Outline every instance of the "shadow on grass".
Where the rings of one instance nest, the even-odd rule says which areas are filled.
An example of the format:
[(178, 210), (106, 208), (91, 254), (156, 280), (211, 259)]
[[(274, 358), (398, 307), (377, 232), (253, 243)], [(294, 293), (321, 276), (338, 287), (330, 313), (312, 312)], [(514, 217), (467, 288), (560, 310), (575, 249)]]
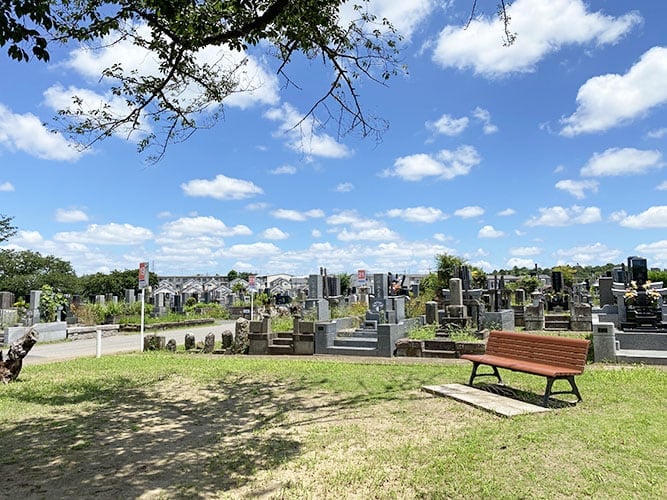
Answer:
[[(421, 397), (416, 389), (421, 383), (412, 377), (367, 388), (361, 380), (358, 393), (340, 394), (327, 390), (314, 395), (319, 386), (315, 380), (260, 382), (251, 377), (237, 374), (226, 376), (207, 387), (189, 387), (187, 381), (176, 376), (143, 386), (136, 379), (126, 376), (56, 383), (47, 390), (33, 384), (23, 384), (4, 399), (48, 407), (49, 418), (20, 419), (15, 423), (0, 423), (0, 441), (5, 451), (0, 457), (0, 466), (7, 481), (2, 492), (17, 497), (62, 497), (130, 498), (159, 495), (192, 497), (211, 496), (243, 486), (261, 470), (269, 470), (302, 454), (303, 449), (299, 434), (289, 427), (338, 420), (336, 409), (355, 407), (361, 408), (386, 400), (406, 400)], [(267, 485), (268, 491), (280, 485)]]
[[(538, 394), (534, 392), (527, 391), (514, 388), (500, 384), (476, 384), (474, 387), (481, 390), (513, 399), (538, 406), (542, 406), (544, 394)], [(549, 408), (553, 409), (575, 407), (576, 403), (550, 397), (548, 402)]]
[(72, 409), (56, 408), (56, 416), (42, 419), (24, 419), (16, 424), (0, 424), (0, 440), (5, 451), (0, 458), (4, 478), (12, 478), (3, 485), (3, 493), (18, 497), (92, 497), (135, 498), (152, 491), (166, 490), (169, 495), (204, 496), (240, 486), (260, 469), (269, 469), (301, 452), (301, 444), (283, 432), (262, 432), (289, 410), (302, 404), (298, 396), (285, 397), (283, 388), (276, 389), (242, 380), (234, 380), (233, 389), (223, 389), (218, 393), (166, 382), (167, 388), (151, 387), (144, 389), (127, 377), (111, 385), (90, 383), (62, 387), (63, 395), (43, 396), (30, 391), (19, 391), (12, 397), (29, 402), (57, 406), (74, 404)]

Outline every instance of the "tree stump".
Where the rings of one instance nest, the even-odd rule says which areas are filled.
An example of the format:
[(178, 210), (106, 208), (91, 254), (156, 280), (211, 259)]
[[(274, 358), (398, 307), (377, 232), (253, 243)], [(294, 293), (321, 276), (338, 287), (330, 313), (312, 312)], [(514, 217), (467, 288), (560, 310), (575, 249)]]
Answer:
[(0, 382), (7, 384), (8, 382), (16, 380), (22, 368), (22, 361), (38, 340), (38, 332), (31, 328), (24, 336), (17, 340), (10, 346), (5, 360), (3, 360), (2, 352), (0, 350)]

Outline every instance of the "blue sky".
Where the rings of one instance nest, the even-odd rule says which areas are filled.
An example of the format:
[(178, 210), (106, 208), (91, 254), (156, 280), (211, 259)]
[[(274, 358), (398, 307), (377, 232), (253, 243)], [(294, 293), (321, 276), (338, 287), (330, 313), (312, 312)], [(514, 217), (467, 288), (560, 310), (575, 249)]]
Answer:
[(0, 105), (0, 213), (12, 217), (20, 232), (3, 247), (50, 254), (71, 262), (78, 275), (136, 268), (145, 260), (157, 274), (226, 274), (231, 269), (262, 274), (285, 273), (305, 276), (325, 266), (329, 272), (429, 272), (438, 253), (455, 254), (488, 271), (516, 266), (592, 265), (623, 262), (629, 254), (647, 257), (650, 267), (667, 267), (667, 30), (667, 1), (516, 0), (510, 8), (511, 28), (518, 36), (512, 47), (503, 47), (502, 30), (491, 10), (464, 30), (472, 1), (372, 0), (371, 7), (381, 16), (388, 16), (405, 37), (401, 53), (409, 74), (395, 77), (384, 86), (366, 82), (359, 87), (364, 108), (390, 123), (380, 142), (353, 134), (339, 137), (334, 126), (291, 128), (326, 88), (329, 75), (318, 61), (297, 60), (288, 72), (301, 89), (289, 87), (275, 74), (278, 62), (257, 50), (248, 54), (247, 77), (254, 90), (233, 95), (225, 106), (223, 121), (170, 148), (161, 163), (149, 165), (131, 142), (114, 136), (81, 154), (62, 135), (48, 131), (56, 110), (75, 92), (89, 99), (106, 99), (109, 84), (99, 79), (100, 69), (118, 60), (150, 72), (150, 58), (126, 45), (93, 51), (75, 47), (52, 47), (52, 62), (15, 63), (1, 54)]

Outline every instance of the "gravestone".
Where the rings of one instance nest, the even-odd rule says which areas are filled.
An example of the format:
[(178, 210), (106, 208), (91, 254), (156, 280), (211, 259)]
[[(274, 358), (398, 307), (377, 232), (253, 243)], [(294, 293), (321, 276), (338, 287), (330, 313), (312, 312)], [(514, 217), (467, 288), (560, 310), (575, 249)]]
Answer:
[(13, 304), (15, 303), (15, 296), (12, 292), (4, 291), (0, 293), (0, 309), (9, 309), (13, 308)]
[(517, 305), (523, 305), (525, 302), (525, 297), (526, 297), (524, 289), (518, 289), (516, 290), (515, 291), (515, 301)]
[(310, 274), (308, 280), (308, 299), (313, 300), (323, 298), (323, 276), (318, 274)]
[(129, 304), (133, 304), (136, 300), (135, 290), (131, 289), (125, 289), (125, 302)]
[(40, 312), (39, 308), (41, 296), (41, 290), (31, 290), (30, 294), (30, 298), (29, 309), (27, 312), (28, 317), (31, 318), (31, 325), (35, 324), (40, 323)]
[(373, 275), (374, 293), (375, 301), (382, 300), (388, 297), (388, 287), (389, 285), (388, 280), (388, 276), (385, 274), (377, 273)]
[(167, 342), (166, 347), (166, 349), (171, 352), (176, 352), (177, 345), (175, 339), (171, 339)]
[(599, 290), (600, 306), (602, 307), (606, 305), (612, 305), (616, 303), (616, 301), (612, 292), (613, 282), (613, 277), (599, 277)]
[(467, 316), (466, 309), (463, 303), (463, 295), (462, 280), (459, 278), (453, 278), (449, 280), (450, 300), (450, 305), (446, 308), (450, 317), (459, 318), (463, 318)]
[(226, 330), (222, 332), (222, 347), (223, 349), (227, 349), (231, 347), (233, 342), (233, 334), (230, 330)]
[(186, 333), (185, 336), (184, 342), (186, 351), (189, 350), (195, 349), (195, 336), (191, 333)]
[(432, 325), (437, 323), (437, 315), (438, 303), (435, 301), (429, 301), (425, 303), (426, 325)]
[(634, 257), (628, 257), (628, 266), (631, 280), (635, 281), (639, 287), (648, 281), (648, 273), (647, 260), (644, 258), (638, 257), (632, 256)]
[(544, 304), (539, 299), (531, 305), (526, 305), (524, 309), (524, 318), (525, 330), (531, 331), (532, 330), (544, 330), (545, 324)]
[(210, 332), (205, 336), (204, 345), (203, 353), (211, 353), (214, 351), (215, 343), (215, 337), (214, 333)]

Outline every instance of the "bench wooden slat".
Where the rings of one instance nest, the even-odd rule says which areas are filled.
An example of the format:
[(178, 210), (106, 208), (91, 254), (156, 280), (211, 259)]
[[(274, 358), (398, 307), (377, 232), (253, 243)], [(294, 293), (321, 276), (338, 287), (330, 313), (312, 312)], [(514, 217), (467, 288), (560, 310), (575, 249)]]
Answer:
[(501, 378), (497, 368), (503, 368), (516, 371), (543, 376), (547, 377), (547, 386), (544, 396), (544, 405), (547, 406), (553, 382), (558, 379), (567, 379), (573, 391), (556, 392), (552, 394), (570, 393), (575, 394), (580, 402), (581, 397), (574, 380), (575, 376), (584, 372), (590, 340), (582, 339), (499, 331), (492, 331), (487, 341), (486, 352), (482, 355), (462, 355), (461, 359), (467, 359), (473, 362), (473, 370), (469, 382), (471, 386), (476, 376), (484, 376), (490, 374), (477, 374), (477, 369), (480, 364), (491, 366), (494, 374), (501, 383)]

